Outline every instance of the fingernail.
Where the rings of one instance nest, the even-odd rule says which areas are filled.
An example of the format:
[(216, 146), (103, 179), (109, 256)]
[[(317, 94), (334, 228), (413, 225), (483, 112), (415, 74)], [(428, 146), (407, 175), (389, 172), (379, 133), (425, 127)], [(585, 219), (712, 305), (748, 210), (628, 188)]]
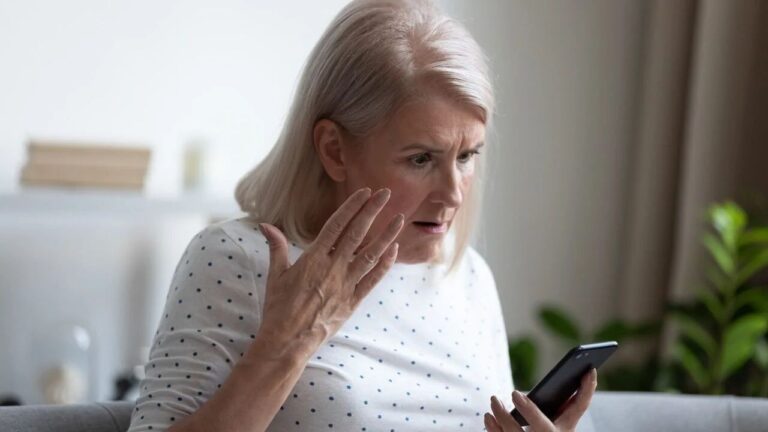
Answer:
[(265, 228), (262, 223), (259, 223), (258, 225), (259, 231), (260, 231), (262, 235), (266, 237)]
[(514, 390), (513, 393), (513, 399), (515, 399), (515, 402), (519, 404), (524, 404), (526, 403), (526, 399), (522, 393), (516, 390)]
[(505, 409), (503, 402), (500, 400), (495, 396), (495, 395), (491, 397), (492, 403), (494, 403), (500, 408)]
[(391, 192), (388, 188), (385, 188), (378, 191), (377, 191), (375, 199), (378, 204), (381, 204), (385, 202), (389, 199)]

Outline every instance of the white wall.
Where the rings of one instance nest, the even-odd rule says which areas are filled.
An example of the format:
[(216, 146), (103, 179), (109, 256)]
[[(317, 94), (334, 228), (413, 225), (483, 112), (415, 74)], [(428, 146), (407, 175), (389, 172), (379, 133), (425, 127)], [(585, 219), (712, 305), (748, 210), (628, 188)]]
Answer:
[(247, 1), (229, 0), (212, 2), (200, 0), (128, 1), (75, 0), (63, 2), (44, 0), (17, 1), (0, 0), (0, 155), (0, 192), (15, 190), (28, 136), (139, 143), (153, 148), (147, 191), (151, 195), (173, 195), (179, 191), (181, 176), (179, 168), (183, 145), (191, 139), (204, 138), (214, 147), (211, 191), (231, 197), (233, 186), (242, 173), (266, 154), (276, 137), (301, 65), (323, 29), (346, 1), (342, 0)]

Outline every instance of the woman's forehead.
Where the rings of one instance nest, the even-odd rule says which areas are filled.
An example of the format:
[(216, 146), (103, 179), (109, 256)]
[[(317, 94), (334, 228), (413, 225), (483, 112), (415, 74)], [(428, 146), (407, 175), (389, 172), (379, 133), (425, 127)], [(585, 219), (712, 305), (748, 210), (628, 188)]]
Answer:
[(402, 147), (415, 143), (433, 146), (452, 147), (456, 145), (473, 146), (480, 144), (485, 138), (485, 125), (482, 120), (472, 109), (456, 102), (444, 99), (430, 99), (409, 104), (396, 112), (383, 130), (393, 142), (392, 144), (398, 144)]

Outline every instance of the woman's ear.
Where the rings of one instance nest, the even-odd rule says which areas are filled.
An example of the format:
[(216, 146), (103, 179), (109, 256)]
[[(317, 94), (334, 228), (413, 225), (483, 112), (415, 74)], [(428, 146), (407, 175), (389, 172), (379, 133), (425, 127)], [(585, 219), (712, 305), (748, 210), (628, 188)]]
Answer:
[(313, 131), (313, 143), (317, 154), (328, 176), (333, 180), (337, 182), (342, 182), (346, 180), (347, 174), (347, 163), (343, 149), (343, 138), (341, 128), (334, 121), (327, 119), (320, 119), (315, 124)]

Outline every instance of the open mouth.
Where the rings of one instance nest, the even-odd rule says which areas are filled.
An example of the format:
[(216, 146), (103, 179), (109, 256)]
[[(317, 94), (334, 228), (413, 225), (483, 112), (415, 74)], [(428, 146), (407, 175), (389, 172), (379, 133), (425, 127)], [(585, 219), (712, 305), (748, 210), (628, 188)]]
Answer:
[(414, 224), (425, 227), (438, 227), (443, 224), (440, 224), (432, 222), (431, 222), (415, 221)]
[(440, 223), (421, 221), (416, 221), (412, 223), (421, 231), (430, 234), (438, 234), (446, 232), (448, 224), (446, 223)]

